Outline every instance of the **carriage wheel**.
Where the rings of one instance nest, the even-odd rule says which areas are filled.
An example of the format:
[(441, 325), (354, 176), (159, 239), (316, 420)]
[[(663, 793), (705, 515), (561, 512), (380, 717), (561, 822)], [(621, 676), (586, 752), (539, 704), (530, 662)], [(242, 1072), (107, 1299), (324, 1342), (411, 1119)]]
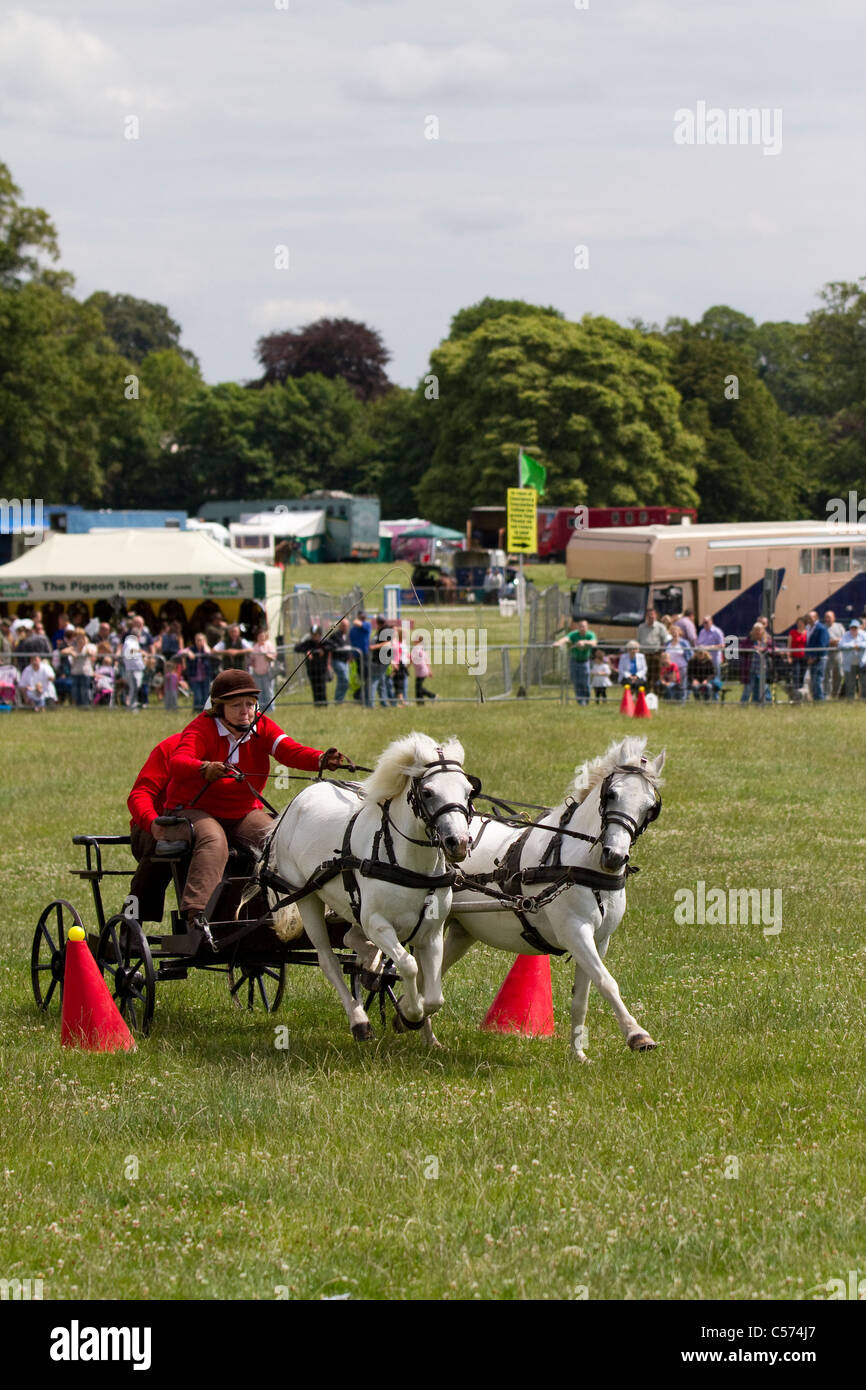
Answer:
[(76, 926), (83, 928), (83, 923), (76, 909), (67, 900), (55, 900), (45, 908), (36, 927), (31, 952), (31, 977), (34, 996), (37, 1004), (42, 1011), (47, 1011), (53, 997), (62, 1000), (63, 980), (66, 941), (71, 927)]
[(132, 1032), (145, 1036), (149, 1033), (154, 1010), (156, 979), (149, 946), (143, 930), (137, 920), (118, 914), (109, 919), (100, 935), (97, 953), (97, 963), (111, 990), (119, 1010)]
[[(286, 963), (282, 962), (277, 966), (258, 964), (232, 964), (228, 972), (231, 998), (236, 1007), (245, 1007), (251, 1012), (259, 1004), (263, 1006), (266, 1013), (274, 1013), (282, 1000), (286, 982)], [(246, 1003), (244, 1004), (243, 991), (246, 984)]]

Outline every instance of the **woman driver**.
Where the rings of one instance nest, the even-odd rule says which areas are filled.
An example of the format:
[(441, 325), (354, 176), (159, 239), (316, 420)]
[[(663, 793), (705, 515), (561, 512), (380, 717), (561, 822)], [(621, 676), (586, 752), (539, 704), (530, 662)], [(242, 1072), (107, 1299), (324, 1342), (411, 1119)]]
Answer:
[[(223, 875), (230, 845), (258, 852), (274, 822), (256, 795), (264, 788), (272, 757), (287, 766), (315, 772), (324, 769), (332, 771), (348, 763), (335, 748), (324, 752), (295, 743), (276, 723), (263, 714), (256, 719), (258, 688), (247, 672), (231, 668), (218, 674), (211, 687), (211, 707), (188, 724), (171, 756), (165, 802), (166, 813), (179, 813), (194, 824), (194, 845), (181, 904), (191, 929), (206, 930), (205, 910)], [(175, 838), (177, 832), (153, 826), (157, 838)]]

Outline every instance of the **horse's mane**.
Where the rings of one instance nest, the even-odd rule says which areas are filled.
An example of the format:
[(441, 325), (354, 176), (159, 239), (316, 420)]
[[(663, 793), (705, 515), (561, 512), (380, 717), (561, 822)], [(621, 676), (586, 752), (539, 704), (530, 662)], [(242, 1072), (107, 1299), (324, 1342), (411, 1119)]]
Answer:
[(391, 743), (380, 756), (371, 775), (361, 785), (361, 792), (367, 801), (379, 803), (398, 796), (404, 791), (408, 781), (422, 771), (425, 765), (436, 760), (441, 753), (447, 759), (464, 763), (464, 750), (462, 745), (455, 737), (440, 743), (424, 733), (414, 732)]
[[(595, 787), (601, 784), (608, 774), (621, 767), (640, 767), (647, 740), (641, 737), (629, 736), (621, 740), (614, 740), (604, 754), (576, 768), (571, 793), (579, 804), (586, 800)], [(658, 787), (661, 780), (655, 773), (651, 762), (647, 761), (641, 772), (651, 786)]]

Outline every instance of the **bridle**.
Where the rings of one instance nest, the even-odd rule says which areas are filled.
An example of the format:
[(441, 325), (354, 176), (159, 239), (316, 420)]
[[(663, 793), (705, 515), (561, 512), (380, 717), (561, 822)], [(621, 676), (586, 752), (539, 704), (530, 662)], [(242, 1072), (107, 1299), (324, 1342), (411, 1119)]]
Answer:
[[(481, 791), (481, 780), (466, 773), (460, 761), (445, 758), (442, 748), (437, 748), (438, 758), (423, 765), (421, 772), (412, 777), (407, 797), (407, 802), (412, 812), (424, 824), (428, 842), (444, 850), (437, 822), (440, 817), (449, 813), (459, 813), (467, 819), (467, 830), (474, 811), (474, 799)], [(423, 796), (423, 784), (427, 778), (448, 770), (456, 770), (466, 776), (472, 789), (466, 804), (455, 802), (446, 802), (431, 813)], [(399, 833), (414, 843), (426, 843), (407, 836), (395, 826)]]
[(619, 825), (629, 833), (630, 845), (659, 817), (662, 807), (662, 797), (655, 787), (655, 800), (641, 823), (623, 811), (609, 808), (608, 801), (611, 794), (611, 785), (614, 778), (619, 775), (635, 774), (646, 775), (646, 758), (641, 758), (641, 767), (621, 766), (615, 767), (605, 778), (600, 787), (599, 807), (601, 818), (601, 828), (596, 842), (603, 840), (609, 825)]

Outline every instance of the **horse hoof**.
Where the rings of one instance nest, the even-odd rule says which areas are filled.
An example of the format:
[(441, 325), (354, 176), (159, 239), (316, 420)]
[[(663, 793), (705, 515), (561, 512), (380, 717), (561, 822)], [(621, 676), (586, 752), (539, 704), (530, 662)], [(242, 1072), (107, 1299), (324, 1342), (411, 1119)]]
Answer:
[(583, 1064), (589, 1064), (591, 1059), (590, 1059), (585, 1052), (581, 1051), (571, 1052), (572, 1059), (577, 1062)]
[(629, 1048), (634, 1051), (648, 1051), (653, 1050), (659, 1045), (645, 1032), (639, 1031), (630, 1035), (627, 1040)]
[(423, 1018), (417, 1022), (407, 1019), (400, 1009), (399, 1005), (395, 1005), (395, 1012), (394, 1027), (397, 1032), (410, 1031), (418, 1031), (423, 1028), (425, 1020)]
[(372, 1039), (374, 1035), (373, 1030), (369, 1022), (356, 1023), (352, 1025), (351, 1030), (353, 1038), (357, 1041), (367, 1041)]

